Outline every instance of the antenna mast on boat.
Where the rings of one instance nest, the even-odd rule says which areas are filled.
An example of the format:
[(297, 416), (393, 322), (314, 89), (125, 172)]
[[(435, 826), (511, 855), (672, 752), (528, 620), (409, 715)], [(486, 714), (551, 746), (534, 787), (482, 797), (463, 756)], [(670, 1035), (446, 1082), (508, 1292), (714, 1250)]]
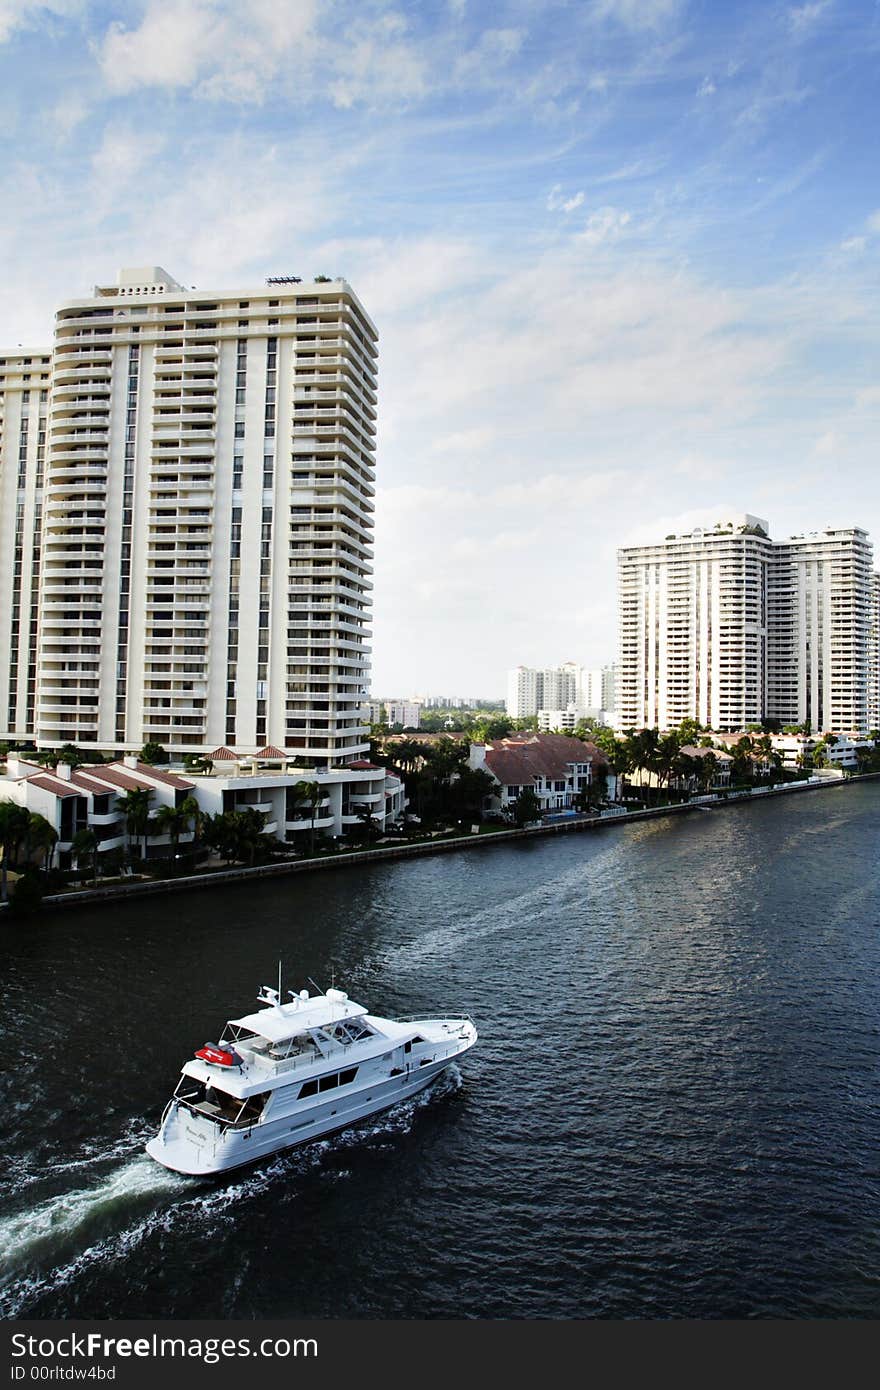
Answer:
[(279, 957), (278, 968), (278, 1001), (280, 1005), (282, 998), (282, 961)]

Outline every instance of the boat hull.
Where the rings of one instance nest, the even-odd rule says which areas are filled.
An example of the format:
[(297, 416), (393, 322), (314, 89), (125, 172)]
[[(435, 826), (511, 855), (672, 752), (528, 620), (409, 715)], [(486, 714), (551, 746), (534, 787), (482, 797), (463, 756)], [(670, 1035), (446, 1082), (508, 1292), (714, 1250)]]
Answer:
[(399, 1077), (376, 1078), (373, 1084), (347, 1097), (344, 1103), (327, 1104), (314, 1116), (287, 1114), (243, 1130), (217, 1130), (213, 1137), (187, 1123), (186, 1114), (179, 1111), (166, 1119), (158, 1135), (147, 1143), (146, 1151), (150, 1157), (171, 1170), (186, 1176), (212, 1177), (251, 1165), (341, 1131), (386, 1111), (426, 1089), (473, 1044), (469, 1042), (453, 1054)]

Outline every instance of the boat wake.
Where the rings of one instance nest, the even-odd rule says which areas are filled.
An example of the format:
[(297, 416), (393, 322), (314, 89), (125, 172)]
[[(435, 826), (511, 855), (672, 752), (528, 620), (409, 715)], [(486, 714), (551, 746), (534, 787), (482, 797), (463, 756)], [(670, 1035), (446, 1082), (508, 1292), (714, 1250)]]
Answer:
[[(62, 1175), (79, 1171), (97, 1170), (116, 1160), (139, 1154), (147, 1141), (155, 1131), (155, 1124), (139, 1119), (131, 1121), (115, 1141), (107, 1145), (94, 1140), (80, 1144), (75, 1156), (61, 1161), (36, 1155), (17, 1164), (15, 1173), (10, 1177), (6, 1186), (6, 1194), (12, 1198), (38, 1186), (45, 1186), (47, 1180), (55, 1181)], [(3, 1223), (0, 1217), (0, 1232)]]
[[(321, 1168), (328, 1155), (377, 1145), (409, 1132), (419, 1111), (437, 1099), (455, 1093), (463, 1082), (455, 1063), (430, 1088), (385, 1113), (339, 1134), (277, 1155), (256, 1168), (243, 1170), (225, 1181), (184, 1178), (162, 1167), (144, 1154), (137, 1154), (93, 1185), (73, 1187), (40, 1203), (0, 1218), (0, 1318), (24, 1318), (34, 1307), (78, 1281), (89, 1269), (122, 1258), (148, 1238), (188, 1225), (198, 1228), (235, 1221), (240, 1205), (263, 1193), (281, 1179), (288, 1182)], [(98, 1162), (97, 1157), (82, 1157), (56, 1167), (54, 1172), (75, 1172)], [(334, 1170), (331, 1177), (337, 1182), (352, 1174)], [(55, 1304), (52, 1314), (63, 1316), (65, 1311)]]

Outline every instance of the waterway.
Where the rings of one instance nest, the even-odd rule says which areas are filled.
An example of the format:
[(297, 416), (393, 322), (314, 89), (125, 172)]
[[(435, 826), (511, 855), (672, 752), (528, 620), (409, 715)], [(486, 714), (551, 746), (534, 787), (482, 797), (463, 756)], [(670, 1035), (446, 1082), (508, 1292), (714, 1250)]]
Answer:
[[(880, 785), (874, 783), (763, 804), (488, 849), (145, 899), (0, 924), (0, 1311), (7, 1317), (550, 1317), (880, 1317)], [(335, 981), (380, 1015), (467, 1010), (480, 1027), (480, 1043), (431, 1093), (366, 1126), (215, 1183), (181, 1179), (143, 1155), (183, 1060), (275, 978), (281, 957), (287, 987)]]

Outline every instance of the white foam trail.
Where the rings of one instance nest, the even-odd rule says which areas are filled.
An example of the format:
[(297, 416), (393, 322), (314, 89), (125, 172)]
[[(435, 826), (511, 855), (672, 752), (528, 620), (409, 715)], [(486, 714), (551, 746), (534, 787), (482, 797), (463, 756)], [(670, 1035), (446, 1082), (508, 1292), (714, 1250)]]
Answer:
[[(365, 1124), (284, 1153), (220, 1187), (204, 1188), (165, 1169), (145, 1155), (131, 1160), (98, 1187), (58, 1195), (35, 1210), (0, 1220), (0, 1250), (14, 1256), (0, 1272), (0, 1317), (11, 1319), (24, 1316), (43, 1295), (58, 1292), (78, 1280), (88, 1269), (127, 1257), (149, 1234), (194, 1222), (201, 1226), (230, 1219), (239, 1203), (262, 1192), (281, 1176), (288, 1184), (291, 1174), (303, 1175), (319, 1167), (328, 1153), (409, 1132), (417, 1113), (434, 1099), (456, 1092), (462, 1085), (461, 1071), (454, 1062), (432, 1086), (377, 1118), (374, 1124)], [(43, 1272), (16, 1273), (23, 1263), (37, 1264), (41, 1249), (60, 1236), (70, 1238), (98, 1211), (151, 1195), (172, 1197), (172, 1201), (83, 1249), (67, 1262)], [(341, 1181), (345, 1175), (335, 1171), (333, 1181)]]
[[(46, 1161), (37, 1169), (25, 1167), (11, 1179), (8, 1189), (9, 1194), (14, 1196), (34, 1186), (42, 1184), (59, 1174), (97, 1167), (115, 1159), (128, 1157), (142, 1151), (147, 1140), (155, 1133), (156, 1123), (148, 1124), (142, 1120), (133, 1122), (115, 1143), (101, 1146), (98, 1141), (87, 1141), (80, 1146), (79, 1156), (60, 1162), (53, 1158)], [(31, 1163), (37, 1162), (37, 1157), (31, 1157)]]
[(145, 1156), (131, 1160), (97, 1186), (72, 1190), (56, 1195), (36, 1207), (3, 1218), (0, 1223), (0, 1276), (10, 1268), (19, 1266), (45, 1242), (69, 1239), (86, 1222), (101, 1210), (129, 1203), (133, 1200), (183, 1186), (182, 1180)]

